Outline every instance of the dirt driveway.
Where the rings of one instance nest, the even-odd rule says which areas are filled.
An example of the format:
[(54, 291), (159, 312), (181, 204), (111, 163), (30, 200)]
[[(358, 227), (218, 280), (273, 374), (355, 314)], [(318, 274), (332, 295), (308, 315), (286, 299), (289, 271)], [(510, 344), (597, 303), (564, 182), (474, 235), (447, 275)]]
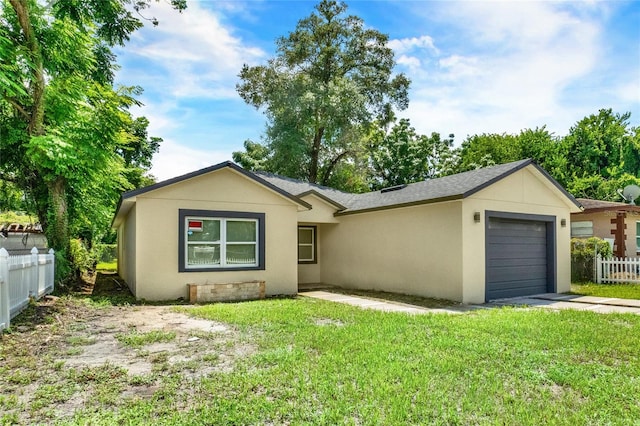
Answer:
[[(47, 297), (27, 310), (12, 323), (11, 333), (2, 336), (0, 342), (0, 424), (54, 423), (71, 419), (76, 410), (90, 411), (95, 410), (116, 409), (132, 400), (162, 398), (170, 383), (172, 395), (184, 401), (186, 407), (199, 377), (213, 373), (232, 371), (236, 360), (255, 351), (249, 340), (228, 325), (190, 317), (187, 313), (176, 312), (176, 306), (101, 306), (82, 298), (64, 298)], [(189, 306), (177, 307), (188, 312)]]

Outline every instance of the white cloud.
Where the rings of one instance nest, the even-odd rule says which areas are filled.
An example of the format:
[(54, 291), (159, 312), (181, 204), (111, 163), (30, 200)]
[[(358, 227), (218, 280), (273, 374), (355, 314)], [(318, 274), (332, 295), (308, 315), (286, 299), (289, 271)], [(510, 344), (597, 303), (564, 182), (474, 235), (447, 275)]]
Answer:
[(157, 18), (160, 24), (156, 27), (147, 26), (136, 33), (126, 50), (130, 65), (124, 67), (120, 75), (123, 80), (130, 79), (144, 86), (162, 88), (166, 95), (178, 97), (219, 98), (231, 98), (237, 96), (234, 88), (238, 73), (244, 63), (256, 63), (265, 57), (265, 51), (245, 43), (239, 37), (235, 36), (232, 28), (225, 26), (214, 12), (205, 8), (199, 2), (190, 2), (187, 10), (181, 13), (173, 10), (167, 2), (157, 2), (147, 13)]
[(397, 58), (396, 63), (397, 61), (397, 64), (405, 66), (409, 68), (419, 68), (421, 64), (421, 60), (417, 58), (412, 56), (401, 55), (401, 56)]
[(389, 40), (388, 47), (394, 50), (397, 54), (401, 54), (417, 50), (428, 50), (438, 54), (438, 50), (435, 46), (433, 39), (430, 36), (424, 35), (423, 36)]
[(231, 152), (195, 149), (171, 140), (164, 140), (160, 147), (160, 151), (154, 156), (153, 165), (151, 172), (159, 182), (165, 180), (188, 173), (228, 160), (232, 160)]
[[(469, 134), (492, 132), (517, 132), (522, 129), (547, 124), (552, 131), (566, 133), (570, 125), (582, 116), (577, 116), (579, 108), (572, 109), (562, 105), (566, 90), (594, 71), (601, 54), (601, 29), (597, 21), (588, 14), (573, 13), (561, 3), (541, 2), (466, 2), (453, 4), (443, 4), (440, 18), (456, 24), (448, 30), (458, 32), (457, 44), (447, 45), (435, 40), (439, 47), (439, 59), (428, 68), (417, 71), (414, 67), (406, 67), (415, 89), (410, 93), (410, 108), (402, 115), (410, 118), (418, 131), (425, 133), (436, 131), (446, 134), (454, 132), (459, 143)], [(414, 54), (424, 66), (431, 52), (425, 52), (423, 57)]]

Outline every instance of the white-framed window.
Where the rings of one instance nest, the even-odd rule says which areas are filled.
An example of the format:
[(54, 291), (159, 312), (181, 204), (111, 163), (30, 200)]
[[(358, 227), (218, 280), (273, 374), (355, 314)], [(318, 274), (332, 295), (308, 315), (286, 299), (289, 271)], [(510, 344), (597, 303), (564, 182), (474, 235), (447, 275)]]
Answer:
[(580, 238), (585, 237), (589, 237), (593, 236), (593, 221), (571, 221), (571, 237)]
[(316, 234), (318, 229), (314, 226), (298, 226), (298, 263), (317, 263), (317, 241)]
[(180, 229), (179, 270), (183, 272), (190, 271), (244, 269), (264, 269), (264, 214), (253, 213), (206, 211), (180, 210)]
[(636, 224), (636, 253), (640, 253), (640, 221), (637, 221)]

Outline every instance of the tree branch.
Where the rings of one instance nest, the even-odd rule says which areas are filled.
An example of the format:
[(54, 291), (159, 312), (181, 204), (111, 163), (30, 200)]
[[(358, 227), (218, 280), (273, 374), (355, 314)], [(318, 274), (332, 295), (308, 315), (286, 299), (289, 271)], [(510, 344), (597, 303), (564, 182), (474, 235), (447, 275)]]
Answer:
[(26, 46), (28, 49), (31, 57), (33, 73), (32, 97), (33, 103), (32, 111), (29, 117), (28, 133), (33, 136), (42, 135), (44, 132), (43, 121), (44, 123), (44, 97), (45, 83), (42, 58), (40, 47), (30, 20), (30, 15), (27, 0), (9, 0), (18, 18), (19, 24), (26, 40)]
[(330, 176), (338, 162), (348, 155), (352, 153), (353, 152), (348, 150), (341, 153), (332, 160), (331, 161), (329, 165), (325, 170), (321, 184), (326, 186)]
[(8, 102), (22, 115), (28, 120), (30, 120), (31, 116), (30, 115), (25, 109), (14, 100), (12, 99), (7, 99)]

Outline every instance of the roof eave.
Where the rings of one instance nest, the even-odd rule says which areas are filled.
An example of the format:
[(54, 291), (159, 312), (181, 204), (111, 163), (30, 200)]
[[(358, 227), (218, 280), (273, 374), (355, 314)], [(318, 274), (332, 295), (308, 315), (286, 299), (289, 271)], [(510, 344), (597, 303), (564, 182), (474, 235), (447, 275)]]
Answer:
[(460, 200), (463, 198), (462, 194), (453, 195), (444, 197), (440, 197), (426, 200), (422, 200), (404, 203), (394, 204), (363, 209), (341, 211), (334, 213), (334, 216), (343, 216), (364, 213), (407, 207), (439, 203), (442, 202)]
[(333, 205), (335, 207), (340, 211), (346, 210), (348, 208), (343, 205), (315, 190), (309, 190), (304, 192), (296, 195), (298, 196), (296, 197), (302, 198), (308, 195), (312, 195), (316, 196), (329, 204)]

